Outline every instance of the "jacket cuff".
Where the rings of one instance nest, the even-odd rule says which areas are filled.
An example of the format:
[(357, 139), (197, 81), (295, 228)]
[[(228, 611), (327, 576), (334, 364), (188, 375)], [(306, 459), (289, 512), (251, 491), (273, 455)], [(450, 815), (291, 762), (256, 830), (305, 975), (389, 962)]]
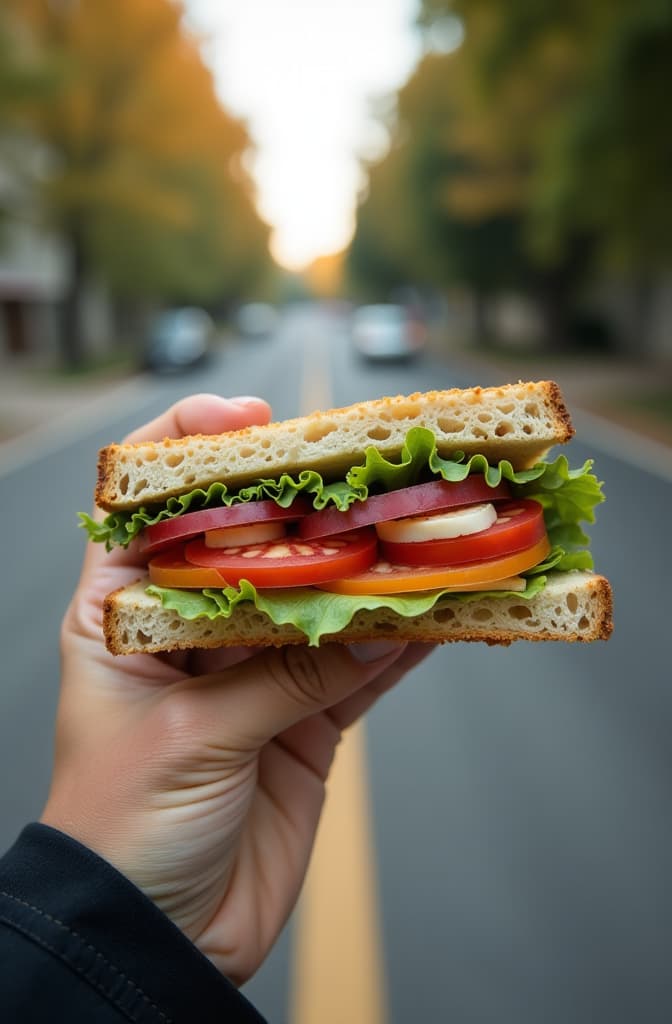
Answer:
[(162, 912), (158, 907), (112, 865), (73, 838), (48, 826), (35, 823), (26, 826), (13, 846), (0, 860), (0, 921), (61, 961), (65, 974), (76, 973), (132, 1020), (168, 1019), (177, 1022), (221, 1023), (228, 1015), (237, 1022), (263, 1024), (263, 1017)]

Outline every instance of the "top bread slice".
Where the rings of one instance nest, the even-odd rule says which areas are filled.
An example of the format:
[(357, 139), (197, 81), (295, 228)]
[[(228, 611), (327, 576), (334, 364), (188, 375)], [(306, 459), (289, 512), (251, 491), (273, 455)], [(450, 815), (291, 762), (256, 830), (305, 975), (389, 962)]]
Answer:
[(96, 503), (106, 511), (129, 510), (165, 501), (170, 497), (222, 480), (233, 490), (257, 480), (317, 467), (327, 481), (342, 477), (352, 465), (362, 462), (366, 449), (373, 445), (388, 459), (399, 455), (409, 428), (425, 426), (434, 432), (439, 453), (445, 457), (456, 451), (484, 454), (492, 463), (506, 457), (517, 470), (527, 468), (540, 460), (554, 445), (567, 442), (575, 433), (558, 385), (548, 380), (484, 388), (454, 389), (381, 398), (284, 421), (211, 436), (200, 435), (135, 444), (114, 444), (100, 450)]

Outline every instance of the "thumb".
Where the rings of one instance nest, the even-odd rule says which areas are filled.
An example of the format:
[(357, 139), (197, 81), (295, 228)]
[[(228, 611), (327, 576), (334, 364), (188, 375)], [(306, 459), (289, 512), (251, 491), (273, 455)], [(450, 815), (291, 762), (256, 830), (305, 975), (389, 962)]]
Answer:
[(316, 648), (300, 645), (268, 650), (216, 676), (201, 677), (199, 684), (208, 683), (208, 693), (201, 711), (206, 714), (212, 726), (218, 729), (221, 742), (221, 724), (225, 722), (228, 734), (259, 749), (275, 736), (304, 719), (341, 701), (372, 681), (400, 657), (406, 645), (386, 640), (367, 644), (346, 646), (337, 644)]

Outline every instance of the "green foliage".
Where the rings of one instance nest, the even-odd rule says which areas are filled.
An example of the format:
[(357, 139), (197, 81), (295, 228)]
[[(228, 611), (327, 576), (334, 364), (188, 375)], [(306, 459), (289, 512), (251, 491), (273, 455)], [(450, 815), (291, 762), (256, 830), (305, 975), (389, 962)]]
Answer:
[(417, 254), (412, 243), (413, 227), (409, 220), (409, 204), (402, 201), (409, 191), (406, 181), (406, 151), (395, 146), (382, 161), (369, 169), (369, 191), (359, 206), (356, 233), (348, 254), (348, 272), (355, 285), (370, 297), (381, 300), (389, 297), (397, 290), (415, 279), (419, 270), (417, 262), (413, 265)]
[(40, 55), (45, 67), (56, 69), (48, 90), (34, 91), (20, 100), (3, 87), (6, 75), (0, 72), (0, 111), (10, 109), (15, 127), (48, 155), (48, 171), (40, 181), (37, 198), (45, 221), (72, 239), (78, 256), (76, 290), (92, 268), (119, 294), (145, 298), (224, 301), (251, 284), (268, 267), (268, 230), (254, 210), (251, 184), (242, 168), (242, 156), (251, 144), (245, 127), (222, 108), (196, 42), (182, 24), (180, 6), (168, 0), (98, 0), (94, 3), (47, 3), (43, 0), (6, 0), (14, 24), (19, 26), (26, 50)]
[[(478, 156), (478, 138), (474, 141), (474, 128), (481, 137), (490, 140), (489, 119), (478, 120), (478, 94), (462, 54), (427, 56), (399, 94), (395, 146), (381, 163), (371, 169), (368, 195), (360, 207), (351, 258), (352, 269), (370, 280), (382, 279), (395, 283), (429, 283), (439, 288), (451, 283), (468, 285), (481, 294), (515, 281), (523, 258), (519, 236), (518, 175), (499, 154)], [(465, 185), (471, 192), (465, 196)]]
[(672, 93), (672, 4), (667, 0), (606, 0), (553, 2), (546, 0), (422, 0), (418, 22), (427, 29), (448, 18), (463, 20), (465, 41), (454, 53), (428, 53), (398, 94), (391, 153), (371, 170), (369, 191), (360, 209), (350, 261), (351, 269), (370, 284), (404, 277), (411, 284), (466, 285), (481, 301), (491, 292), (513, 288), (536, 299), (548, 346), (566, 345), (576, 335), (585, 283), (615, 267), (640, 284), (665, 271), (672, 260), (672, 208), (668, 187), (672, 176), (672, 134), (667, 130), (669, 98)]
[[(672, 6), (668, 0), (594, 0), (590, 3), (574, 0), (559, 4), (546, 0), (514, 0), (504, 5), (495, 0), (423, 0), (420, 20), (427, 24), (449, 11), (463, 16), (467, 27), (467, 51), (488, 101), (501, 112), (512, 83), (523, 74), (545, 99), (543, 129), (536, 134), (529, 125), (530, 186), (523, 204), (527, 237), (533, 257), (545, 263), (561, 260), (571, 251), (577, 237), (592, 237), (602, 265), (616, 262), (637, 275), (668, 266), (672, 256), (672, 206), (669, 201), (669, 183), (672, 172), (672, 138), (667, 130), (669, 97), (672, 93)], [(489, 32), (479, 35), (478, 26), (487, 20)]]

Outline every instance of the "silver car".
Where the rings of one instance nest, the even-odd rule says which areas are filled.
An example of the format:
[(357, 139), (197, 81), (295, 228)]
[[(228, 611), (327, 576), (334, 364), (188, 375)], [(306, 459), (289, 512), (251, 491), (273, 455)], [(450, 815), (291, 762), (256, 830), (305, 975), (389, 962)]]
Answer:
[(391, 303), (362, 306), (353, 313), (351, 334), (353, 347), (358, 355), (367, 360), (407, 360), (419, 356), (425, 348), (427, 337), (426, 327), (423, 321), (405, 306)]
[(193, 307), (185, 307), (160, 313), (152, 322), (144, 358), (146, 368), (158, 372), (180, 371), (204, 363), (209, 357), (215, 330), (215, 326), (211, 317), (205, 310)]

